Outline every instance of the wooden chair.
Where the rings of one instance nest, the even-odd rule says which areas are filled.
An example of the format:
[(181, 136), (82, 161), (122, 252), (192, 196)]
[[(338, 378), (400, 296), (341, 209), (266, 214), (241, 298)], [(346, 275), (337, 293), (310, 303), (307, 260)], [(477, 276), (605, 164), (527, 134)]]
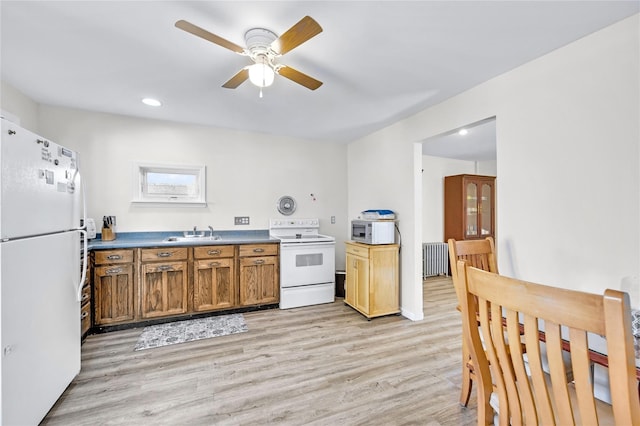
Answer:
[[(472, 267), (460, 260), (457, 265), (457, 274), (463, 289), (463, 331), (469, 343), (479, 388), (489, 390), (496, 383), (500, 425), (515, 424), (600, 424), (610, 419), (618, 425), (640, 425), (640, 400), (638, 396), (635, 369), (635, 356), (628, 294), (615, 290), (606, 290), (604, 296), (536, 284), (502, 276)], [(588, 333), (604, 336), (607, 341), (610, 386), (612, 405), (605, 404), (594, 397), (589, 356)], [(560, 328), (568, 330), (564, 338), (569, 340), (573, 381), (568, 381), (562, 355), (563, 337)], [(492, 420), (487, 414), (491, 410), (483, 392), (478, 392), (479, 424), (490, 424)], [(543, 371), (540, 352), (541, 334), (539, 327), (543, 327), (549, 365), (549, 375)], [(528, 359), (527, 370), (520, 344), (521, 332), (524, 337)], [(490, 321), (491, 317), (504, 317), (506, 321)], [(484, 347), (480, 337), (480, 329), (484, 339)], [(505, 328), (509, 343), (505, 343)], [(479, 314), (480, 328), (476, 327)]]
[[(449, 257), (452, 277), (457, 296), (459, 303), (462, 303), (462, 296), (460, 293), (457, 274), (457, 266), (456, 264), (458, 260), (465, 260), (471, 265), (478, 268), (496, 273), (498, 273), (494, 241), (490, 236), (482, 240), (473, 240), (457, 241), (453, 239), (448, 239)], [(460, 405), (467, 406), (469, 401), (475, 376), (473, 363), (470, 356), (470, 351), (467, 342), (463, 338), (462, 345), (462, 387), (460, 397)]]

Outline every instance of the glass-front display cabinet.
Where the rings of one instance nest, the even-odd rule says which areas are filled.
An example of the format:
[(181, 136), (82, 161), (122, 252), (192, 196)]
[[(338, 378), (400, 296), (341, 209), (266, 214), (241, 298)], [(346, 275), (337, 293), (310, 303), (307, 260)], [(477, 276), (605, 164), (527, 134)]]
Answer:
[(446, 176), (444, 180), (444, 242), (451, 238), (458, 240), (483, 239), (490, 236), (495, 238), (495, 177), (489, 176), (462, 174), (464, 175)]

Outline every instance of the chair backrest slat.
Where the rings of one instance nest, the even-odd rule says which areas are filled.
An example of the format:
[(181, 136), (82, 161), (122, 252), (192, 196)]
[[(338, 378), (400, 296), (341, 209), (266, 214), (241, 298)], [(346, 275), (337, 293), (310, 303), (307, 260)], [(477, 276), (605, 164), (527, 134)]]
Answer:
[[(580, 423), (585, 424), (589, 422), (586, 419), (592, 419), (597, 418), (595, 402), (591, 396), (593, 391), (590, 372), (591, 367), (588, 355), (588, 352), (581, 352), (574, 349), (571, 353), (572, 364), (577, 367), (573, 373), (574, 381), (576, 390), (577, 400), (580, 402), (579, 409), (580, 418), (584, 420)], [(569, 334), (569, 339), (575, 347), (588, 347), (587, 333), (576, 329), (571, 329)]]
[[(550, 374), (552, 396), (556, 406), (558, 422), (561, 425), (568, 425), (575, 424), (569, 391), (567, 387), (566, 374), (562, 360), (562, 341), (560, 324), (544, 321), (546, 340), (547, 355)], [(580, 348), (581, 351), (587, 348)]]
[[(640, 405), (635, 370), (635, 355), (631, 330), (631, 317), (628, 294), (614, 290), (607, 290), (604, 296), (532, 283), (502, 276), (469, 266), (465, 261), (458, 261), (457, 270), (462, 289), (464, 331), (472, 349), (472, 359), (479, 368), (479, 382), (494, 381), (498, 393), (500, 424), (599, 424), (597, 406), (602, 404), (595, 399), (590, 369), (588, 333), (606, 336), (609, 372), (613, 412), (616, 424), (640, 424)], [(573, 381), (568, 383), (566, 361), (562, 358), (567, 338), (570, 346)], [(548, 374), (542, 369), (541, 330), (543, 330), (548, 364)], [(488, 360), (484, 355), (477, 325), (479, 321)], [(490, 368), (482, 368), (481, 362), (489, 362)], [(521, 347), (522, 342), (525, 346), (524, 353)]]

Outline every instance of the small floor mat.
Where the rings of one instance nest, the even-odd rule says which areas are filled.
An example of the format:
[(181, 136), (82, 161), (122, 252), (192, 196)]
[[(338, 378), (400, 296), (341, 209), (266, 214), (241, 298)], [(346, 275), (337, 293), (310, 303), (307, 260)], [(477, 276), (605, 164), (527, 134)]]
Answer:
[(138, 340), (134, 349), (135, 351), (204, 339), (239, 333), (249, 331), (242, 314), (231, 314), (229, 315), (217, 316), (173, 322), (145, 327), (142, 332)]

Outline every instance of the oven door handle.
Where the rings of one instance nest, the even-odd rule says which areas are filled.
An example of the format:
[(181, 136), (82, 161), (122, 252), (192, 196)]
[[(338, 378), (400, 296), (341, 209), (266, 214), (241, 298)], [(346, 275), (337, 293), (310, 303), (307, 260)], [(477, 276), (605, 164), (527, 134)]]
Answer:
[(324, 242), (307, 242), (293, 243), (281, 242), (280, 244), (282, 248), (287, 248), (296, 247), (303, 248), (307, 247), (326, 246), (335, 246), (335, 241), (326, 241)]

